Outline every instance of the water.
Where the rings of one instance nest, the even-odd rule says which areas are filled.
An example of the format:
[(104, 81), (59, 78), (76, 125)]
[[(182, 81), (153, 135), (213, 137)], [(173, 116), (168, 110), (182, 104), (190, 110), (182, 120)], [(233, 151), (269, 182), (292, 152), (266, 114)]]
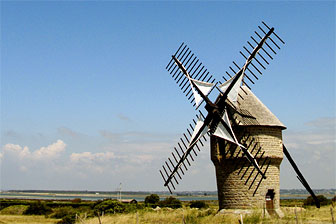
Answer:
[[(104, 195), (94, 194), (89, 194), (91, 195), (85, 194), (86, 195), (78, 194), (74, 195), (58, 194), (49, 194), (27, 193), (17, 193), (7, 192), (3, 192), (1, 193), (0, 194), (0, 198), (3, 199), (29, 199), (52, 200), (72, 200), (76, 198), (79, 198), (83, 200), (89, 200), (93, 201), (98, 200), (102, 200), (107, 198), (118, 199), (119, 197), (114, 194), (115, 195), (102, 194)], [(197, 195), (193, 196), (180, 196), (172, 195), (182, 201), (203, 200), (216, 200), (219, 198), (218, 197), (214, 195), (208, 196)], [(134, 195), (128, 194), (124, 196), (122, 194), (122, 199), (134, 199), (138, 201), (144, 201), (145, 197), (149, 195)], [(159, 195), (161, 199), (163, 199), (167, 197), (166, 195)]]
[[(72, 200), (78, 198), (84, 200), (88, 200), (92, 201), (101, 200), (108, 198), (117, 199), (120, 197), (115, 194), (83, 194), (77, 193), (79, 194), (70, 194), (48, 193), (27, 193), (5, 192), (0, 192), (0, 199), (29, 199), (52, 200)], [(172, 195), (182, 201), (203, 200), (218, 200), (217, 195), (208, 195), (206, 196), (202, 195), (180, 196)], [(143, 195), (135, 194), (133, 195), (128, 193), (127, 195), (122, 195), (122, 199), (134, 199), (138, 201), (144, 201), (145, 197), (150, 194)], [(287, 195), (280, 196), (280, 199), (306, 199), (308, 195)], [(161, 199), (168, 197), (167, 195), (159, 195)]]

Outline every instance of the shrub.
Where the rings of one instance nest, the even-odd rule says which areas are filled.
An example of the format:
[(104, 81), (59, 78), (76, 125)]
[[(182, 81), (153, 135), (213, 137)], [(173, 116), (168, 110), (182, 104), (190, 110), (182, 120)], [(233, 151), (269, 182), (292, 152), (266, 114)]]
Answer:
[[(331, 200), (327, 199), (325, 196), (321, 195), (318, 195), (316, 196), (318, 200), (320, 203), (320, 205), (326, 205), (331, 204)], [(308, 196), (310, 197), (306, 197), (308, 198), (304, 200), (304, 205), (307, 206), (311, 205), (315, 205), (315, 202), (312, 196)]]
[(336, 196), (335, 196), (331, 199), (332, 201), (332, 202), (336, 203)]
[(183, 207), (182, 206), (182, 204), (180, 200), (175, 198), (171, 196), (167, 198), (162, 201), (161, 201), (157, 204), (161, 207), (179, 208)]
[(156, 194), (152, 194), (148, 196), (145, 199), (145, 204), (148, 206), (155, 207), (157, 206), (159, 201), (160, 201), (160, 197)]
[(81, 203), (82, 199), (81, 201), (81, 198), (75, 198), (70, 201), (73, 203)]
[(63, 219), (56, 223), (59, 224), (74, 224), (76, 222), (76, 218), (75, 214), (70, 214), (72, 215), (68, 215), (62, 218)]
[(76, 213), (75, 211), (72, 207), (68, 206), (64, 207), (55, 208), (53, 214), (50, 215), (50, 217), (58, 219), (60, 219), (66, 216), (73, 215), (74, 217)]
[(145, 208), (146, 207), (142, 204), (138, 204), (140, 203), (135, 204), (129, 203), (131, 204), (123, 204), (125, 207), (124, 213), (133, 213), (139, 211), (137, 210), (141, 210)]
[(41, 203), (42, 202), (38, 201), (30, 204), (28, 208), (24, 213), (26, 215), (45, 215), (51, 213), (52, 210), (51, 209), (49, 206), (47, 206), (45, 202)]
[(191, 208), (200, 208), (198, 209), (204, 208), (208, 208), (209, 206), (203, 201), (192, 201), (189, 206)]
[(121, 202), (114, 200), (106, 200), (101, 202), (94, 207), (95, 213), (99, 212), (110, 213), (123, 213), (125, 210), (125, 206)]

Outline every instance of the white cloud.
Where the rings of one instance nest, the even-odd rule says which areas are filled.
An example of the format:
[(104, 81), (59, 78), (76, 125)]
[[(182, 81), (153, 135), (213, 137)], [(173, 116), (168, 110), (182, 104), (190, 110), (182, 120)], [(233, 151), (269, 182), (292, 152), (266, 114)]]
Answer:
[(57, 140), (56, 142), (52, 144), (45, 147), (41, 147), (41, 148), (32, 152), (31, 152), (27, 146), (22, 147), (22, 146), (9, 143), (4, 146), (4, 151), (3, 156), (6, 157), (6, 155), (13, 157), (13, 156), (16, 157), (21, 160), (31, 159), (34, 160), (48, 160), (56, 158), (65, 150), (66, 146), (66, 144), (61, 140)]
[(11, 156), (17, 157), (21, 160), (30, 155), (31, 154), (28, 147), (26, 146), (22, 147), (19, 145), (17, 145), (9, 143), (4, 146), (4, 158), (6, 155)]
[(72, 153), (70, 156), (70, 161), (74, 163), (91, 163), (89, 164), (105, 162), (115, 158), (115, 156), (113, 152), (98, 153), (84, 152), (82, 153)]
[(66, 145), (62, 140), (56, 140), (58, 141), (46, 147), (41, 147), (40, 149), (33, 152), (33, 158), (38, 159), (51, 159), (57, 157), (64, 151), (65, 151)]

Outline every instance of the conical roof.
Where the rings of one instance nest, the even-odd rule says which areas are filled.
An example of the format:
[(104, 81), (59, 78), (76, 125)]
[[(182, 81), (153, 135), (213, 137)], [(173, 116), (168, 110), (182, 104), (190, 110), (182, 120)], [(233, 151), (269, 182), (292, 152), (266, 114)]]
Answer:
[(250, 89), (245, 86), (242, 86), (238, 93), (243, 97), (238, 97), (238, 111), (240, 112), (235, 114), (235, 117), (239, 124), (243, 126), (274, 126), (279, 127), (286, 130), (286, 126), (264, 105), (253, 93)]

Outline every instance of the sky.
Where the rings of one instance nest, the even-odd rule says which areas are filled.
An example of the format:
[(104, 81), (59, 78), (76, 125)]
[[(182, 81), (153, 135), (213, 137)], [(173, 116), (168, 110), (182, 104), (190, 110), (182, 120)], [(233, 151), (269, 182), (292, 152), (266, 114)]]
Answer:
[[(335, 1), (303, 1), (289, 2), (243, 1), (187, 2), (83, 1), (42, 2), (36, 1), (1, 1), (1, 134), (0, 145), (1, 177), (0, 185), (2, 190), (15, 189), (72, 190), (96, 190), (115, 191), (121, 182), (124, 190), (145, 191), (166, 190), (158, 171), (196, 113), (180, 91), (165, 68), (171, 56), (182, 42), (186, 43), (218, 81), (234, 60), (242, 60), (239, 52), (263, 20), (286, 42), (251, 90), (280, 120), (287, 128), (283, 133), (283, 141), (312, 188), (336, 188), (336, 171), (335, 57)], [(204, 147), (176, 190), (216, 190), (215, 171), (210, 158), (209, 146)], [(285, 158), (281, 166), (280, 187), (286, 189), (303, 187)]]

